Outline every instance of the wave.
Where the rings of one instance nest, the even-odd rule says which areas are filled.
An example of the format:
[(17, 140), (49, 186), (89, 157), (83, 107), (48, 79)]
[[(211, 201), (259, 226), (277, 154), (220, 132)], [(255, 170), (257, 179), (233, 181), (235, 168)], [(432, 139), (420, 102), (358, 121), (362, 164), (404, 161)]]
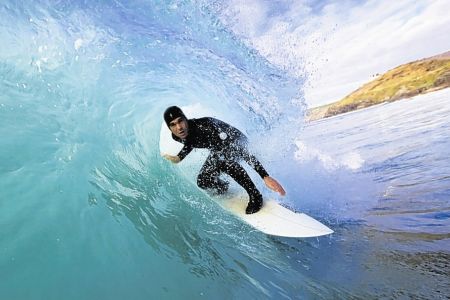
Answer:
[[(45, 225), (27, 227), (28, 235), (34, 235), (40, 227), (51, 228), (55, 222), (59, 224), (87, 222), (81, 226), (80, 239), (90, 235), (92, 229), (107, 221), (87, 217), (94, 208), (107, 209), (115, 221), (130, 224), (157, 256), (177, 260), (188, 266), (195, 276), (216, 279), (228, 284), (242, 280), (241, 292), (254, 287), (241, 295), (282, 295), (301, 286), (305, 293), (326, 295), (347, 294), (303, 276), (284, 258), (279, 258), (279, 250), (292, 247), (282, 243), (275, 249), (273, 239), (263, 236), (222, 212), (189, 180), (182, 177), (176, 168), (160, 158), (158, 143), (163, 110), (170, 105), (186, 105), (198, 103), (220, 113), (249, 136), (253, 146), (272, 174), (290, 187), (292, 196), (286, 199), (292, 206), (316, 213), (318, 218), (335, 223), (334, 207), (327, 202), (333, 192), (313, 201), (323, 182), (330, 182), (332, 175), (321, 175), (306, 194), (298, 184), (308, 176), (295, 158), (296, 142), (303, 126), (305, 106), (302, 96), (302, 79), (290, 77), (270, 64), (255, 51), (249, 48), (221, 24), (217, 16), (221, 9), (220, 3), (212, 1), (116, 1), (106, 4), (102, 1), (57, 2), (45, 1), (22, 2), (4, 1), (0, 9), (0, 37), (3, 45), (0, 50), (0, 130), (2, 138), (0, 142), (0, 186), (4, 199), (17, 198), (16, 204), (10, 204), (18, 214), (6, 215), (3, 222), (17, 224), (32, 211), (46, 212), (47, 218), (29, 221)], [(285, 287), (265, 281), (264, 271), (274, 273), (283, 280)], [(305, 252), (317, 251), (314, 241), (303, 245)], [(309, 200), (300, 202), (302, 194)], [(9, 230), (6, 237), (14, 236)]]

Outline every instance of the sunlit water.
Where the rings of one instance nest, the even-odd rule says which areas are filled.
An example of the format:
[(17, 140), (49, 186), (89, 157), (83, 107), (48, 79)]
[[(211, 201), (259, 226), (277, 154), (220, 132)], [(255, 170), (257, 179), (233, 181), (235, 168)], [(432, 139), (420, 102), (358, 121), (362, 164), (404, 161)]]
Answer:
[[(0, 7), (0, 224), (0, 299), (80, 299), (237, 298), (354, 298), (408, 296), (428, 298), (448, 296), (449, 242), (449, 91), (443, 91), (308, 124), (303, 123), (302, 80), (291, 78), (267, 63), (265, 59), (245, 46), (218, 21), (220, 2), (130, 1), (72, 3), (35, 1), (26, 4), (4, 1)], [(186, 105), (194, 103), (207, 107), (248, 134), (255, 150), (270, 173), (282, 182), (289, 194), (280, 201), (296, 210), (304, 211), (333, 228), (336, 233), (326, 237), (307, 239), (287, 239), (270, 237), (256, 231), (220, 209), (173, 165), (161, 159), (158, 146), (162, 111), (170, 104)], [(265, 189), (265, 196), (275, 196)]]

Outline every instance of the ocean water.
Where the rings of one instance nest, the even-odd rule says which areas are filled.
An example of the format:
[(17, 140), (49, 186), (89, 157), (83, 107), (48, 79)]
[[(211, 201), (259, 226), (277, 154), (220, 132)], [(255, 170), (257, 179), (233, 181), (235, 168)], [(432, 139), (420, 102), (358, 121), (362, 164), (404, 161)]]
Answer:
[[(217, 1), (22, 1), (3, 1), (0, 5), (0, 227), (0, 299), (163, 299), (336, 298), (345, 299), (394, 297), (443, 298), (450, 296), (448, 283), (450, 258), (449, 91), (445, 90), (308, 124), (303, 121), (305, 110), (301, 78), (292, 78), (272, 65), (232, 34), (218, 19), (224, 3)], [(289, 195), (279, 200), (292, 209), (305, 212), (336, 230), (332, 236), (308, 239), (287, 239), (270, 237), (254, 230), (220, 209), (174, 166), (161, 159), (158, 146), (162, 111), (171, 104), (185, 105), (200, 104), (245, 132), (270, 174), (283, 183)], [(265, 189), (265, 196), (275, 196)]]

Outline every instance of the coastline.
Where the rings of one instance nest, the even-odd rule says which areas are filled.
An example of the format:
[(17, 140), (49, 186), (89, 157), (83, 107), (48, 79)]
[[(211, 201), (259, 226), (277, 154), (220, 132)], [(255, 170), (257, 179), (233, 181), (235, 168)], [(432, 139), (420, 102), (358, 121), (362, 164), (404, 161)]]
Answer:
[(338, 114), (326, 117), (312, 119), (308, 114), (311, 110), (317, 109), (318, 108), (314, 108), (308, 109), (308, 112), (305, 117), (305, 123), (308, 124), (318, 122), (320, 121), (333, 119), (337, 117), (340, 117), (350, 115), (357, 112), (366, 111), (372, 109), (374, 109), (381, 106), (392, 104), (399, 101), (409, 101), (414, 100), (419, 97), (435, 93), (444, 92), (447, 90), (450, 91), (450, 87), (445, 87), (447, 88), (443, 88), (431, 91), (431, 90), (425, 93), (418, 94), (407, 98), (403, 98), (392, 101), (387, 101), (368, 106)]
[(376, 78), (366, 83), (340, 100), (321, 106), (308, 109), (306, 116), (307, 121), (311, 121), (334, 116), (384, 103), (399, 101), (445, 89), (450, 87), (450, 51), (431, 57), (404, 64), (396, 67), (382, 74), (377, 74)]

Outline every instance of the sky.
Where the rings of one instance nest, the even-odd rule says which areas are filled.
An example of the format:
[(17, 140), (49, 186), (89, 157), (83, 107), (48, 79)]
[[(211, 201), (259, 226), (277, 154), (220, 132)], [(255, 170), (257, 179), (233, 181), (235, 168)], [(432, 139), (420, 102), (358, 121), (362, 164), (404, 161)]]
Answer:
[(450, 50), (450, 0), (334, 0), (323, 0), (319, 1), (307, 0), (229, 0), (221, 16), (223, 22), (227, 25), (248, 44), (257, 50), (272, 63), (287, 71), (292, 75), (305, 78), (304, 92), (307, 105), (313, 107), (337, 101), (341, 99), (365, 83), (373, 79), (376, 74), (381, 74), (399, 65), (427, 57), (433, 56)]

